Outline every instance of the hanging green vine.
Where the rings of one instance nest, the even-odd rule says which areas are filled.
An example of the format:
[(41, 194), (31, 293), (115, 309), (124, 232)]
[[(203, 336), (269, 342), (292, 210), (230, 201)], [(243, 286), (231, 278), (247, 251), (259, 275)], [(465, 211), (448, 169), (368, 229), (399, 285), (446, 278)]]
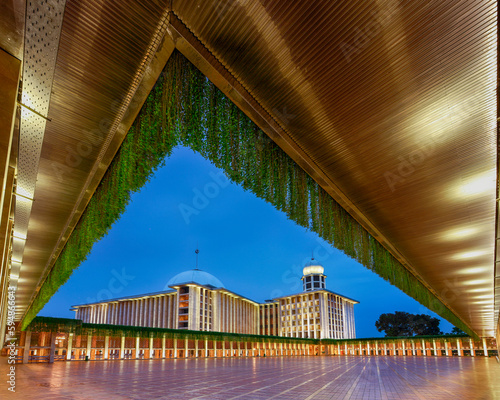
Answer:
[(86, 258), (95, 242), (101, 239), (125, 210), (132, 192), (139, 191), (177, 145), (190, 147), (224, 171), (230, 180), (268, 202), (298, 224), (315, 232), (328, 242), (406, 293), (462, 330), (473, 335), (469, 328), (413, 275), (403, 266), (322, 188), (201, 73), (178, 52), (174, 52), (163, 71), (75, 229), (23, 321), (22, 327), (25, 328), (57, 290)]

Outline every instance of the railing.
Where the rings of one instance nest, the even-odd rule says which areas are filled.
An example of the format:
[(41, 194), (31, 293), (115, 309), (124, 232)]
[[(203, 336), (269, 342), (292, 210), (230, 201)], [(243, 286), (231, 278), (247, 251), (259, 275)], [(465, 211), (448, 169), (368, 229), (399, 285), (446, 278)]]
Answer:
[(33, 356), (29, 356), (28, 362), (31, 363), (37, 363), (41, 362), (48, 363), (50, 359), (50, 356), (39, 356), (31, 355)]

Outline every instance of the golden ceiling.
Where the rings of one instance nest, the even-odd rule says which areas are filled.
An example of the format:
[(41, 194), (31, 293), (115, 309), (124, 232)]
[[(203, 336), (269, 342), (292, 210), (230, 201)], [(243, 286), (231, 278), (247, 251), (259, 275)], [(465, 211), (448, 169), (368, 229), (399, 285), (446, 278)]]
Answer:
[[(498, 319), (500, 275), (495, 269), (497, 201), (497, 6), (495, 1), (345, 1), (335, 2), (175, 0), (171, 1), (56, 1), (63, 12), (47, 117), (40, 156), (36, 185), (18, 283), (19, 319), (24, 315), (36, 291), (53, 264), (158, 75), (175, 47), (196, 65), (391, 252), (480, 336), (493, 336)], [(3, 6), (0, 22), (2, 31), (1, 47), (26, 63), (27, 48), (22, 49), (22, 40), (33, 27), (33, 20), (23, 18), (24, 2), (16, 1)], [(495, 306), (495, 275), (497, 299)]]

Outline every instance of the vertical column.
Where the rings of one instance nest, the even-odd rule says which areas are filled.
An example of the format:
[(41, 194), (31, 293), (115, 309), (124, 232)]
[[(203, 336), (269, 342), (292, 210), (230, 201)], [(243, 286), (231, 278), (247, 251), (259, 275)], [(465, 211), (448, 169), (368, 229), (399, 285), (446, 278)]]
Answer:
[(136, 354), (135, 355), (136, 357), (134, 358), (139, 359), (139, 350), (140, 340), (139, 336), (136, 336), (135, 351)]
[(153, 337), (150, 337), (149, 340), (149, 357), (150, 359), (154, 358), (153, 351)]
[(367, 355), (370, 356), (371, 354), (370, 344), (371, 343), (367, 342)]
[(104, 355), (103, 359), (106, 360), (108, 359), (109, 349), (109, 335), (107, 335), (106, 334), (105, 339)]
[(184, 340), (185, 343), (184, 358), (188, 358), (188, 339), (186, 336)]
[(375, 352), (376, 354), (374, 355), (378, 356), (379, 354), (378, 341), (376, 341), (375, 344)]
[(436, 343), (435, 339), (433, 339), (433, 344), (434, 356), (437, 356), (437, 352)]
[(121, 336), (120, 351), (120, 359), (124, 359), (125, 341), (125, 336), (123, 335)]
[(153, 312), (151, 316), (152, 322), (151, 326), (154, 327), (158, 327), (158, 320), (160, 315), (158, 311), (158, 305), (160, 298), (158, 297), (154, 297), (153, 302)]
[(461, 341), (458, 337), (456, 341), (457, 343), (457, 353), (460, 358), (462, 356)]
[(177, 358), (177, 340), (175, 337), (173, 340), (173, 346), (174, 358)]
[(426, 353), (426, 349), (425, 342), (422, 338), (421, 342), (422, 350), (422, 355), (424, 356), (428, 355)]
[(53, 363), (54, 362), (55, 352), (55, 342), (57, 333), (56, 332), (52, 332), (51, 335), (51, 340), (49, 358), (49, 363)]
[(472, 339), (471, 338), (469, 339), (470, 345), (470, 351), (471, 357), (474, 357), (475, 355), (474, 343)]
[(445, 338), (444, 342), (445, 348), (445, 353), (448, 358), (449, 354), (449, 343)]
[(166, 318), (168, 313), (167, 310), (167, 296), (163, 296), (161, 299), (162, 305), (160, 313), (160, 323), (159, 327), (164, 328), (168, 328)]
[(89, 334), (87, 336), (87, 344), (86, 355), (88, 358), (89, 361), (91, 358), (91, 350), (92, 340), (92, 336), (93, 335)]
[(397, 343), (393, 342), (393, 356), (396, 356), (396, 344)]
[(227, 356), (225, 354), (225, 342), (226, 341), (222, 340), (222, 357), (223, 357)]
[(384, 342), (384, 356), (388, 355), (387, 354), (387, 344), (388, 343)]
[(233, 357), (234, 353), (233, 348), (233, 341), (230, 341), (230, 357)]
[(21, 361), (25, 364), (27, 364), (29, 363), (29, 359), (31, 340), (31, 331), (29, 330), (27, 330), (25, 334), (25, 343), (23, 351), (23, 361)]
[(198, 339), (195, 339), (195, 356), (197, 359), (198, 355)]
[(403, 356), (406, 356), (406, 344), (404, 340), (402, 340), (402, 348)]
[(166, 358), (166, 339), (165, 334), (163, 334), (161, 343), (162, 349), (162, 356), (161, 354), (162, 359)]
[(412, 343), (412, 356), (415, 356), (416, 354), (415, 346), (415, 342), (413, 340)]
[(487, 345), (486, 338), (484, 338), (482, 339), (484, 354), (484, 356), (487, 357), (489, 356), (488, 351)]
[(205, 338), (204, 343), (204, 350), (205, 356), (207, 359), (209, 355), (208, 350), (208, 339)]

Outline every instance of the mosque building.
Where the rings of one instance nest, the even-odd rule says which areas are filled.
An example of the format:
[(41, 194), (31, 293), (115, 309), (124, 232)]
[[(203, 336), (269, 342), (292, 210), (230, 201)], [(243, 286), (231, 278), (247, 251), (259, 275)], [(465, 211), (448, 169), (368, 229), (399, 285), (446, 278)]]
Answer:
[(312, 258), (303, 269), (303, 292), (268, 300), (264, 303), (257, 302), (226, 289), (221, 281), (212, 275), (197, 268), (183, 272), (171, 278), (167, 285), (170, 289), (165, 291), (74, 306), (70, 309), (76, 312), (76, 318), (86, 323), (108, 324), (236, 333), (320, 339), (355, 339), (354, 305), (359, 302), (326, 289), (324, 267)]

